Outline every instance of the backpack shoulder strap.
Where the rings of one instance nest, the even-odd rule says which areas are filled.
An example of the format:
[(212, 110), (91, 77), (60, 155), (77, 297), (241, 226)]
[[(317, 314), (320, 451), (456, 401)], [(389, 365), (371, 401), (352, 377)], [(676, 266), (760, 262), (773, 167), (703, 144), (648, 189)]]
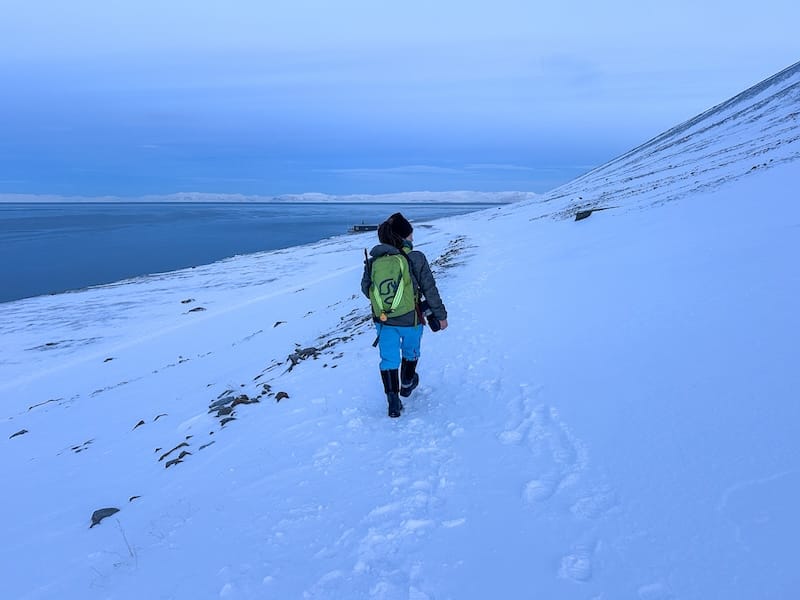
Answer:
[(419, 287), (418, 278), (414, 271), (414, 264), (411, 260), (409, 254), (415, 250), (406, 251), (406, 248), (403, 248), (400, 253), (403, 257), (407, 263), (409, 276), (416, 293)]

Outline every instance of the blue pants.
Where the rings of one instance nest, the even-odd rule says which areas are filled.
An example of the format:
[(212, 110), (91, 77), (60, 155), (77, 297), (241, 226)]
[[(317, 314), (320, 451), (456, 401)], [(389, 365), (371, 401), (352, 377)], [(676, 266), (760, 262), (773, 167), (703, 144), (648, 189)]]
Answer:
[(387, 326), (379, 323), (375, 325), (379, 336), (380, 364), (380, 370), (392, 370), (400, 367), (400, 356), (408, 360), (417, 360), (420, 355), (420, 346), (423, 329), (422, 325), (406, 327)]

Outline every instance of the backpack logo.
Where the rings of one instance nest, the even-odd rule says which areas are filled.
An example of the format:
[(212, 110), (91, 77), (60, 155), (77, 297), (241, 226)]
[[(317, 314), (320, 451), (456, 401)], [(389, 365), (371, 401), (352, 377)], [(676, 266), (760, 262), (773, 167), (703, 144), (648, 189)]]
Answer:
[(385, 279), (378, 284), (378, 291), (379, 295), (383, 298), (390, 304), (395, 294), (398, 287), (398, 281), (391, 279)]

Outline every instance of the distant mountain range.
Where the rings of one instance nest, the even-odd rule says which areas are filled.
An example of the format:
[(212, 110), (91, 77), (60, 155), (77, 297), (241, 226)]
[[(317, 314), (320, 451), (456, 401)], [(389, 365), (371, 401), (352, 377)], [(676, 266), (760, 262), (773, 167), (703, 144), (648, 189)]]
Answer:
[(50, 203), (54, 202), (75, 203), (112, 203), (116, 202), (171, 203), (296, 203), (304, 202), (312, 203), (376, 203), (399, 204), (424, 203), (464, 203), (503, 204), (526, 200), (532, 200), (538, 197), (536, 193), (515, 191), (499, 192), (457, 191), (439, 192), (419, 191), (411, 192), (371, 195), (367, 194), (339, 195), (331, 195), (320, 193), (289, 194), (274, 196), (234, 194), (222, 194), (195, 192), (183, 192), (165, 195), (151, 195), (135, 197), (102, 196), (94, 197), (24, 194), (0, 194), (0, 202), (13, 203)]

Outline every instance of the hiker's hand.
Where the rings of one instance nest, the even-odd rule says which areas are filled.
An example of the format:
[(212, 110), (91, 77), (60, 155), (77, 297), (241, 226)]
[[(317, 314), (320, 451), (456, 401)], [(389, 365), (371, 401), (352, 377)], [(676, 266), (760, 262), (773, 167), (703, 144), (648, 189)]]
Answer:
[(448, 325), (448, 323), (447, 319), (444, 319), (440, 320), (440, 330), (444, 330), (447, 329)]

